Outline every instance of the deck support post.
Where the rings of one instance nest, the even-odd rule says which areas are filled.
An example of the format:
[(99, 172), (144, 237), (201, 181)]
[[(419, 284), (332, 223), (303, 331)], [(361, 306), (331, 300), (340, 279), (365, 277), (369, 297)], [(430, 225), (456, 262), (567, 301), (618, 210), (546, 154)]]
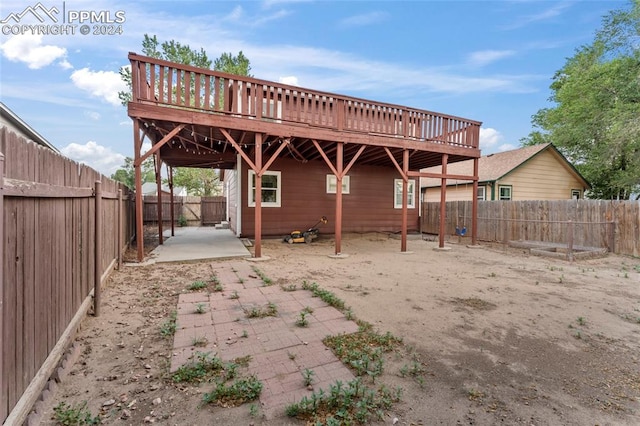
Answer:
[[(409, 151), (406, 149), (403, 150), (403, 164), (401, 168), (389, 148), (385, 147), (383, 148), (403, 179), (402, 204), (401, 240), (401, 252), (407, 252), (407, 227), (408, 205), (408, 189), (409, 167)], [(396, 188), (394, 183), (394, 198)]]
[(448, 154), (442, 154), (442, 174), (443, 176), (441, 180), (440, 218), (439, 229), (439, 248), (444, 248), (445, 242), (446, 206), (446, 181), (448, 157)]
[(155, 168), (155, 172), (157, 189), (157, 208), (158, 228), (159, 244), (163, 246), (163, 212), (162, 197), (161, 174), (162, 161), (158, 150), (156, 154)]
[(471, 244), (474, 246), (477, 245), (478, 225), (478, 199), (477, 195), (478, 191), (479, 169), (479, 159), (474, 157), (473, 162), (473, 177), (474, 175), (473, 183), (472, 206), (472, 217), (471, 221), (472, 225), (472, 229), (471, 236), (472, 240)]
[(344, 147), (344, 142), (337, 142), (336, 163), (336, 202), (335, 225), (335, 254), (337, 255), (341, 254), (342, 218), (343, 209), (342, 196), (343, 163)]
[(173, 167), (167, 165), (168, 173), (168, 182), (170, 190), (170, 206), (171, 212), (170, 210), (171, 226), (171, 236), (175, 236), (175, 225), (174, 202), (174, 196), (173, 173)]
[(336, 166), (334, 166), (325, 152), (316, 140), (312, 140), (312, 142), (332, 172), (336, 177), (336, 202), (335, 237), (336, 244), (335, 253), (337, 255), (341, 254), (342, 219), (342, 182), (344, 175), (345, 177), (357, 160), (364, 151), (366, 146), (362, 145), (350, 161), (346, 167), (344, 167), (344, 142), (337, 142), (336, 153)]
[(408, 181), (409, 159), (409, 152), (406, 148), (403, 151), (403, 187), (402, 210), (401, 247), (401, 252), (407, 252), (407, 228), (408, 206)]
[(134, 143), (134, 161), (135, 183), (135, 206), (136, 228), (137, 262), (142, 262), (144, 255), (144, 249), (143, 208), (141, 174), (141, 151), (142, 141), (141, 139), (138, 119), (133, 121)]
[[(262, 195), (262, 173), (263, 175), (262, 166), (262, 133), (255, 133), (255, 164), (255, 196), (254, 223), (255, 227), (254, 258), (261, 258), (261, 244), (262, 222), (262, 213), (261, 209)], [(251, 189), (251, 182), (248, 182), (248, 188)]]

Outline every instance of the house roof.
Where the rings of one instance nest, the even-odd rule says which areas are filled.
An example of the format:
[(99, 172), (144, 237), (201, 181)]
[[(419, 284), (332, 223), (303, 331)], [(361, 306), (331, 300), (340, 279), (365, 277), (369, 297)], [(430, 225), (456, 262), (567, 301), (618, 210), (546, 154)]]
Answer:
[[(590, 187), (589, 183), (584, 178), (562, 154), (550, 143), (546, 143), (488, 155), (480, 157), (478, 165), (479, 183), (499, 180), (539, 154), (549, 149), (553, 150), (578, 178), (584, 182), (585, 187)], [(455, 163), (447, 164), (447, 174), (470, 175), (473, 173), (473, 159)], [(421, 183), (421, 187), (439, 187), (442, 180), (433, 178), (422, 178)], [(436, 166), (421, 170), (424, 172), (441, 173), (441, 166)], [(448, 180), (448, 184), (458, 184), (471, 183), (471, 180)]]
[(0, 125), (4, 126), (8, 124), (10, 129), (16, 129), (29, 139), (38, 144), (46, 147), (56, 152), (60, 151), (52, 144), (25, 122), (17, 115), (7, 107), (4, 103), (0, 102)]

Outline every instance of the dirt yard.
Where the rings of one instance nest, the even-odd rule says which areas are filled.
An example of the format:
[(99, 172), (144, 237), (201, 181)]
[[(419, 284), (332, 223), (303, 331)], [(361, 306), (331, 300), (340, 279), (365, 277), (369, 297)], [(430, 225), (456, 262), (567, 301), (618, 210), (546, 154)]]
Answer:
[[(640, 425), (640, 259), (614, 256), (571, 263), (527, 255), (523, 250), (494, 247), (470, 248), (452, 242), (450, 251), (435, 251), (436, 242), (410, 239), (407, 253), (400, 253), (400, 241), (383, 234), (346, 235), (342, 249), (349, 257), (337, 259), (327, 257), (333, 253), (333, 240), (320, 238), (312, 244), (288, 245), (276, 240), (263, 241), (263, 254), (271, 259), (255, 265), (278, 285), (314, 282), (341, 298), (358, 319), (371, 323), (380, 333), (388, 332), (403, 339), (403, 345), (385, 357), (384, 373), (375, 383), (404, 388), (401, 401), (383, 414), (379, 424), (422, 425)], [(200, 404), (207, 387), (172, 383), (168, 369), (172, 356), (172, 339), (162, 336), (161, 329), (176, 306), (178, 295), (190, 284), (211, 275), (218, 262), (141, 266), (128, 266), (113, 273), (103, 294), (102, 316), (86, 318), (76, 340), (83, 351), (49, 402), (43, 424), (54, 424), (52, 408), (62, 403), (75, 407), (87, 400), (87, 409), (106, 424), (127, 425), (154, 423), (173, 425), (304, 424), (283, 415), (265, 420), (258, 403), (232, 408)]]

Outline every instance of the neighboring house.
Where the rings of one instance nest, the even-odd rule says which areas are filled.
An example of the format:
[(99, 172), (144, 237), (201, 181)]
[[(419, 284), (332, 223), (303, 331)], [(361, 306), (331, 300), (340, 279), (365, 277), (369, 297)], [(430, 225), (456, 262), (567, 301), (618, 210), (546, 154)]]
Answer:
[(4, 103), (0, 102), (0, 127), (6, 127), (10, 130), (19, 135), (38, 144), (48, 148), (56, 152), (60, 151), (48, 141), (7, 107)]
[[(157, 194), (157, 184), (154, 182), (147, 182), (142, 184), (142, 191), (143, 195), (156, 196)], [(174, 196), (188, 196), (187, 191), (185, 187), (174, 187)], [(163, 184), (161, 188), (163, 195), (170, 195), (170, 188)]]
[[(551, 144), (542, 144), (480, 157), (478, 166), (479, 176), (477, 200), (545, 200), (578, 199), (583, 198), (590, 185), (562, 154)], [(472, 200), (473, 183), (468, 180), (447, 180), (446, 201)], [(429, 202), (440, 202), (440, 179), (422, 178), (421, 185), (423, 200)], [(474, 173), (472, 160), (447, 165), (447, 173), (461, 175)], [(421, 170), (425, 172), (440, 173), (441, 166)]]

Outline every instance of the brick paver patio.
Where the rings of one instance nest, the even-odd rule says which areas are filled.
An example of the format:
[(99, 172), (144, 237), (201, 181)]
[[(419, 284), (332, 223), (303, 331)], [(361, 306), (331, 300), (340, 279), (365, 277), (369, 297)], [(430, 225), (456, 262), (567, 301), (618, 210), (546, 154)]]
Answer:
[[(255, 265), (244, 260), (212, 264), (217, 278), (223, 288), (222, 292), (180, 294), (177, 309), (177, 328), (174, 338), (174, 347), (171, 368), (172, 373), (186, 363), (197, 352), (211, 353), (226, 361), (245, 356), (251, 356), (248, 374), (254, 374), (264, 383), (260, 401), (264, 414), (269, 418), (282, 414), (286, 406), (313, 392), (305, 386), (302, 372), (306, 369), (314, 370), (313, 390), (326, 389), (338, 380), (345, 382), (353, 380), (354, 376), (321, 341), (325, 336), (346, 333), (353, 333), (359, 329), (356, 323), (346, 319), (344, 314), (302, 288), (300, 283), (291, 283), (297, 285), (297, 291), (285, 291), (278, 285), (266, 285), (253, 269)], [(275, 304), (278, 312), (276, 317), (248, 318), (244, 311), (254, 308), (265, 309), (269, 303)], [(296, 324), (304, 307), (311, 307), (313, 312), (307, 315), (308, 325), (302, 328)], [(193, 346), (196, 341), (207, 343), (202, 346)], [(197, 313), (198, 308), (206, 312)]]

